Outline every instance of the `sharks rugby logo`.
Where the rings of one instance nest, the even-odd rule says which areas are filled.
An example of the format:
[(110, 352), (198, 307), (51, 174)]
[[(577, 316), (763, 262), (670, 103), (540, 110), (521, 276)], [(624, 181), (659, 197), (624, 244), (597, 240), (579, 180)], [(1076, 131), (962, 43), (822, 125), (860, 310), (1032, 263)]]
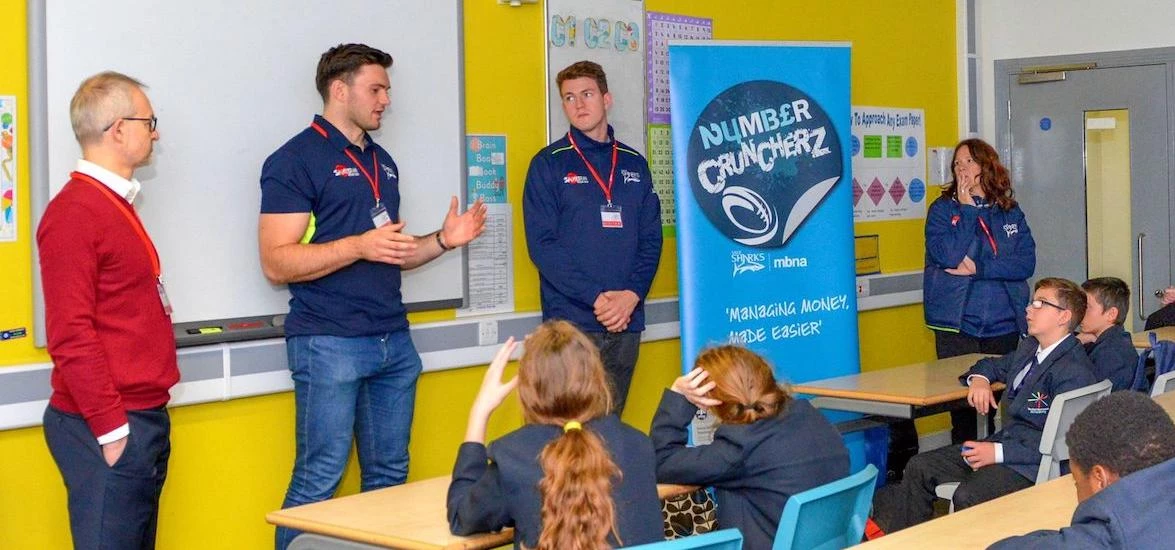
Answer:
[(693, 196), (706, 217), (722, 234), (743, 245), (767, 248), (783, 247), (842, 177), (843, 165), (841, 143), (831, 120), (818, 103), (801, 90), (779, 82), (760, 80), (742, 83), (727, 89), (710, 101), (697, 120), (689, 140), (687, 162)]
[(395, 169), (385, 164), (380, 163), (380, 165), (385, 175), (389, 179), (399, 179)]

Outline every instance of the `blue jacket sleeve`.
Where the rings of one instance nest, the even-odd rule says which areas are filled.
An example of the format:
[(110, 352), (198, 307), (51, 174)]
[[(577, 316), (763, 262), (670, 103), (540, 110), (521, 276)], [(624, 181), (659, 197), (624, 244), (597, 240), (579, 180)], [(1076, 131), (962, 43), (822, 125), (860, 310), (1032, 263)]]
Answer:
[(1059, 531), (1044, 530), (1032, 532), (1021, 536), (1011, 537), (998, 541), (989, 547), (988, 550), (1087, 550), (1108, 548), (1112, 547), (1108, 526), (1100, 524), (1089, 524), (1084, 523), (1064, 528)]
[(694, 485), (709, 485), (741, 477), (742, 455), (742, 446), (716, 433), (712, 444), (687, 447), (687, 429), (698, 409), (682, 396), (666, 388), (653, 420), (649, 434), (655, 448), (657, 463), (657, 478), (658, 482)]
[[(1000, 247), (998, 255), (983, 255), (979, 259), (973, 258), (976, 262), (976, 279), (1012, 281), (1023, 281), (1029, 279), (1035, 271), (1035, 243), (1023, 213), (1017, 205), (1008, 212), (1007, 221), (1016, 226), (1016, 233), (1009, 237), (996, 240), (1003, 242), (1005, 246)], [(990, 227), (994, 237), (1006, 235), (1006, 230), (1002, 227)]]
[(960, 376), (960, 381), (963, 385), (967, 385), (967, 378), (972, 375), (980, 375), (986, 377), (991, 383), (998, 382), (1008, 383), (1009, 373), (1014, 367), (1015, 357), (1017, 354), (1014, 352), (997, 357), (989, 357), (981, 359), (966, 372)]
[(927, 259), (938, 267), (944, 269), (957, 267), (967, 253), (976, 237), (977, 223), (979, 208), (964, 205), (960, 208), (959, 219), (952, 224), (953, 213), (949, 199), (940, 199), (933, 202), (928, 212), (925, 228)]
[(553, 187), (557, 181), (540, 153), (533, 158), (529, 168), (523, 194), (523, 214), (527, 245), (530, 257), (538, 269), (540, 276), (564, 295), (579, 302), (586, 308), (593, 308), (596, 298), (606, 289), (581, 270), (575, 268), (574, 251), (568, 250), (560, 243), (558, 226), (559, 210), (558, 198)]
[(475, 533), (495, 531), (511, 524), (504, 492), (500, 485), (497, 466), (488, 460), (486, 447), (478, 443), (465, 442), (460, 446), (447, 496), (447, 514), (451, 532), (457, 535), (467, 535)]
[(649, 182), (641, 207), (640, 218), (638, 252), (637, 262), (629, 279), (630, 289), (643, 301), (647, 296), (658, 267), (663, 244), (662, 235), (659, 197), (652, 188), (652, 176), (646, 162), (642, 162), (642, 181)]

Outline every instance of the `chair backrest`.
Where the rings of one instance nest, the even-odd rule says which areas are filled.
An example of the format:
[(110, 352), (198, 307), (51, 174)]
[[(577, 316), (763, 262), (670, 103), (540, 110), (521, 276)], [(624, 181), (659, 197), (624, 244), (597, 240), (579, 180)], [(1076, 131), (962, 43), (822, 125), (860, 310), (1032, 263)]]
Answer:
[(1175, 371), (1172, 371), (1156, 376), (1151, 392), (1152, 397), (1166, 393), (1169, 391), (1175, 390)]
[(695, 549), (718, 550), (741, 550), (743, 545), (743, 538), (738, 529), (732, 528), (660, 542), (645, 544), (636, 546), (626, 547), (630, 550), (676, 550)]
[(1068, 460), (1069, 454), (1065, 436), (1075, 417), (1093, 402), (1111, 393), (1112, 383), (1109, 379), (1054, 396), (1042, 433), (1039, 449), (1042, 456), (1035, 483), (1039, 484), (1060, 476), (1062, 462)]
[(840, 550), (860, 543), (870, 511), (878, 469), (871, 464), (856, 474), (791, 496), (786, 502), (772, 550)]
[(379, 550), (383, 548), (359, 542), (351, 541), (310, 533), (302, 533), (295, 538), (288, 546), (287, 550)]

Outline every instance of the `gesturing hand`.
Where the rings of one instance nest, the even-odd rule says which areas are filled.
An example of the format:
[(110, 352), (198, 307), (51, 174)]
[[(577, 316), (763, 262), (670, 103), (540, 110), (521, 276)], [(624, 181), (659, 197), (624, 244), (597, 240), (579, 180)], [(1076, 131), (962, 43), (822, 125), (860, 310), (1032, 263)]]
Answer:
[(441, 236), (447, 246), (451, 248), (464, 246), (477, 237), (483, 232), (488, 209), (480, 197), (464, 213), (457, 215), (458, 201), (457, 197), (453, 196), (441, 230)]

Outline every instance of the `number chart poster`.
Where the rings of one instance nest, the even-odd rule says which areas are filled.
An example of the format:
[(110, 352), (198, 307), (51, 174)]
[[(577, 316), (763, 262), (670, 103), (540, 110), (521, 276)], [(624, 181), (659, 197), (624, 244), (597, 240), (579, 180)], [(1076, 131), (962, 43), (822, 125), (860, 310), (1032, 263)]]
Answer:
[(594, 0), (590, 2), (575, 0), (549, 0), (546, 4), (548, 83), (548, 103), (549, 141), (556, 140), (568, 131), (569, 125), (563, 111), (560, 93), (555, 81), (558, 72), (577, 61), (588, 60), (601, 64), (606, 74), (609, 91), (613, 98), (613, 105), (608, 114), (608, 121), (613, 127), (617, 139), (644, 155), (646, 151), (645, 129), (644, 6), (642, 0)]
[(854, 106), (852, 113), (852, 186), (854, 219), (858, 222), (925, 218), (927, 191), (927, 176), (925, 126), (924, 112), (920, 109), (910, 109)]
[(17, 192), (16, 183), (17, 179), (16, 154), (16, 101), (15, 96), (0, 96), (0, 242), (11, 242), (16, 240), (17, 212)]
[(850, 127), (850, 46), (839, 43), (692, 42), (670, 44), (671, 133), (676, 185), (683, 370), (688, 371), (700, 350), (709, 345), (737, 341), (771, 359), (779, 379), (797, 383), (859, 372), (857, 315), (849, 145)]

